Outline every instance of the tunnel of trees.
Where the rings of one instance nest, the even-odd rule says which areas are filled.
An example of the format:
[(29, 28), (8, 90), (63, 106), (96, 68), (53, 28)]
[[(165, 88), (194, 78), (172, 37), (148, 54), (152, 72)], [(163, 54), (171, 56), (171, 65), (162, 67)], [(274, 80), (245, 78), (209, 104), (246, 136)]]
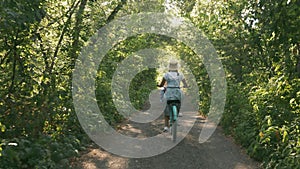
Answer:
[[(243, 146), (251, 157), (262, 162), (265, 168), (296, 168), (300, 166), (300, 33), (300, 0), (259, 0), (255, 1), (241, 0), (197, 0), (193, 1), (183, 0), (111, 0), (1, 0), (0, 5), (0, 133), (0, 168), (62, 168), (68, 165), (70, 158), (78, 155), (90, 141), (78, 122), (72, 99), (72, 73), (81, 50), (92, 35), (115, 19), (127, 15), (145, 12), (166, 12), (188, 19), (205, 34), (215, 48), (225, 69), (227, 85), (226, 107), (220, 123), (226, 134), (233, 136), (237, 142)], [(111, 78), (119, 63), (130, 54), (145, 48), (156, 48), (169, 50), (177, 54), (186, 62), (197, 80), (200, 100), (199, 105), (200, 111), (204, 116), (208, 113), (210, 102), (210, 82), (204, 64), (196, 58), (193, 50), (181, 42), (169, 37), (155, 34), (140, 34), (120, 42), (110, 50), (102, 61), (98, 71), (96, 93), (99, 107), (103, 110), (105, 118), (113, 127), (124, 119), (116, 110), (111, 98)], [(156, 69), (148, 69), (139, 73), (133, 80), (130, 87), (130, 99), (135, 107), (142, 108), (151, 90), (156, 89), (157, 73)]]

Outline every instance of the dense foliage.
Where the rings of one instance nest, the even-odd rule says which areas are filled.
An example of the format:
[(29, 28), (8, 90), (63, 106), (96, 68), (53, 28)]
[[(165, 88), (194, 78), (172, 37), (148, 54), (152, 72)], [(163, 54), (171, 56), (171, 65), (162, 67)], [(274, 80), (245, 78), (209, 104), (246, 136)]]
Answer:
[[(208, 38), (216, 49), (225, 69), (228, 88), (227, 102), (221, 123), (226, 133), (232, 135), (247, 151), (254, 158), (263, 162), (263, 168), (297, 168), (300, 164), (300, 42), (300, 17), (299, 0), (289, 0), (274, 1), (266, 0), (251, 1), (241, 0), (192, 1), (182, 0), (155, 1), (117, 0), (112, 1), (98, 0), (13, 0), (1, 0), (0, 5), (0, 130), (0, 168), (65, 168), (69, 162), (69, 158), (77, 155), (89, 141), (79, 124), (72, 101), (72, 73), (79, 53), (90, 37), (100, 28), (106, 25), (116, 18), (134, 13), (145, 12), (167, 12), (190, 19)], [(210, 85), (209, 78), (202, 62), (189, 47), (175, 39), (159, 35), (143, 34), (123, 40), (109, 52), (99, 66), (96, 92), (99, 108), (103, 110), (106, 120), (113, 126), (124, 118), (116, 111), (111, 98), (111, 78), (119, 63), (132, 53), (145, 48), (158, 48), (171, 51), (179, 55), (188, 64), (198, 83), (200, 100), (200, 110), (203, 115), (208, 113), (210, 101)], [(133, 80), (130, 87), (130, 98), (135, 108), (142, 109), (151, 90), (156, 87), (157, 73), (155, 69), (148, 69), (139, 73)]]

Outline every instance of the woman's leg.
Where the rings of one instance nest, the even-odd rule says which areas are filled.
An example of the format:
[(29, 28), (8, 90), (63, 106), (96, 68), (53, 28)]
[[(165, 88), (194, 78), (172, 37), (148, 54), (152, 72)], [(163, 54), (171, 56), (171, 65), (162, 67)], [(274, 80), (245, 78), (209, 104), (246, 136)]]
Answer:
[(167, 128), (171, 127), (169, 125), (169, 116), (165, 116), (164, 120), (165, 118), (165, 127), (169, 127)]

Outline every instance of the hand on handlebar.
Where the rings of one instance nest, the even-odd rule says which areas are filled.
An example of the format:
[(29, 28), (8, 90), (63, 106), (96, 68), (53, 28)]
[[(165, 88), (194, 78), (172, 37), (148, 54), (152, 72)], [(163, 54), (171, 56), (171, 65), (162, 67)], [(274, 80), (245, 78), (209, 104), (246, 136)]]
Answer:
[(164, 87), (164, 85), (158, 85), (157, 83), (157, 87)]

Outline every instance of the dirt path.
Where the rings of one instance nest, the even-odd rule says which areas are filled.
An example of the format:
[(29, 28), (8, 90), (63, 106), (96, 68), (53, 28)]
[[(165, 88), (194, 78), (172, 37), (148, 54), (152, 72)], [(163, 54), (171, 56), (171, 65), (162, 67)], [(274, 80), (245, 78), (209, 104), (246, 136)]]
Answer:
[[(147, 158), (127, 158), (118, 156), (110, 153), (96, 146), (92, 147), (79, 158), (75, 159), (74, 163), (72, 164), (72, 168), (79, 169), (142, 169), (140, 168), (147, 169), (255, 169), (259, 168), (259, 164), (248, 157), (239, 146), (238, 146), (229, 138), (222, 134), (222, 129), (218, 128), (207, 142), (200, 144), (198, 141), (199, 134), (203, 126), (205, 119), (199, 116), (198, 116), (190, 131), (184, 139), (172, 149), (162, 154)], [(163, 123), (162, 116), (153, 122), (144, 124), (127, 121), (120, 125), (119, 132), (125, 135), (138, 138), (149, 137), (160, 134), (163, 127)], [(185, 128), (184, 119), (188, 118), (185, 113), (184, 116), (179, 118), (181, 125), (177, 128)], [(169, 133), (165, 133), (166, 137), (168, 137)]]

